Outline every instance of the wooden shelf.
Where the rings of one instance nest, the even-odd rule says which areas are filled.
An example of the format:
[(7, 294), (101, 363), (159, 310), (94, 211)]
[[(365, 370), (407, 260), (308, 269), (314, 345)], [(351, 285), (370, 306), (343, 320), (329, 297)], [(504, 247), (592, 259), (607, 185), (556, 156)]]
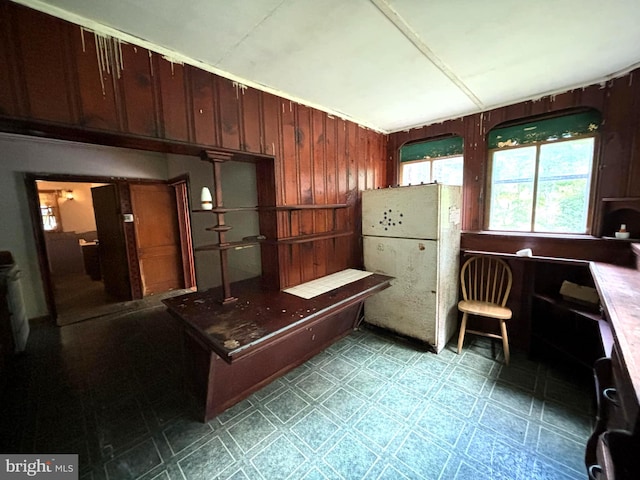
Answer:
[(590, 370), (595, 360), (603, 356), (607, 350), (609, 342), (606, 337), (606, 330), (607, 324), (600, 314), (590, 311), (588, 307), (584, 307), (565, 300), (557, 296), (535, 293), (533, 297), (532, 314), (535, 319), (532, 331), (532, 350), (542, 356), (550, 356), (558, 360), (565, 359), (583, 366)]
[(211, 209), (193, 209), (192, 212), (197, 213), (224, 213), (242, 211), (258, 211), (259, 207), (215, 207)]
[(581, 307), (580, 305), (569, 302), (559, 298), (548, 295), (538, 293), (534, 293), (533, 297), (562, 309), (594, 321), (598, 321), (602, 320), (602, 315), (588, 309), (588, 307)]
[(640, 211), (640, 197), (622, 197), (616, 198), (612, 197), (608, 197), (601, 200), (603, 204), (606, 204), (607, 211), (611, 212), (622, 209), (629, 209), (633, 210)]
[(348, 207), (348, 204), (299, 204), (297, 205), (289, 205), (273, 206), (259, 207), (260, 210), (273, 210), (280, 211), (303, 210), (308, 210), (331, 209), (339, 209)]
[(217, 251), (224, 250), (241, 249), (256, 246), (263, 242), (255, 240), (251, 241), (236, 241), (230, 242), (223, 244), (212, 244), (200, 246), (193, 249), (196, 251)]
[(316, 204), (308, 205), (300, 204), (298, 205), (266, 206), (242, 207), (215, 207), (211, 209), (192, 209), (192, 212), (197, 213), (223, 213), (245, 211), (283, 211), (306, 210), (329, 210), (347, 208), (349, 204)]
[(273, 242), (279, 244), (296, 244), (335, 238), (352, 235), (354, 231), (337, 231), (333, 232), (325, 232), (314, 234), (302, 235), (291, 237), (280, 238)]

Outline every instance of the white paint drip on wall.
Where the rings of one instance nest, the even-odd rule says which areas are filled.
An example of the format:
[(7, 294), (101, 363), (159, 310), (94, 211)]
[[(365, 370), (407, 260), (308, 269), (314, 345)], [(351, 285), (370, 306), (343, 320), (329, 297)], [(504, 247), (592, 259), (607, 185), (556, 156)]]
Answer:
[(239, 91), (243, 92), (242, 93), (243, 96), (245, 92), (245, 91), (248, 87), (245, 85), (241, 83), (235, 81), (232, 83), (235, 90), (236, 95), (236, 99), (240, 98), (239, 97)]

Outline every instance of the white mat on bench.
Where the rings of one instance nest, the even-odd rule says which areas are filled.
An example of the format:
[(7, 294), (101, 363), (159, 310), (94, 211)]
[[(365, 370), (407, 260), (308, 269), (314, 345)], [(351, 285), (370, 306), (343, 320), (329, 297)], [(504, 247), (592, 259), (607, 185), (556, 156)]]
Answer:
[(372, 272), (363, 271), (355, 269), (348, 269), (338, 272), (283, 290), (284, 292), (304, 298), (309, 299), (345, 285), (361, 279), (373, 274)]

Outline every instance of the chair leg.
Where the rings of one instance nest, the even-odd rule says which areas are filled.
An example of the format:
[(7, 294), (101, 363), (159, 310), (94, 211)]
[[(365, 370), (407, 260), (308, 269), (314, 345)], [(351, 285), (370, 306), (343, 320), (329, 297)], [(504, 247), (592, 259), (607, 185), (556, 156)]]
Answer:
[(506, 322), (506, 321), (502, 320), (500, 322), (502, 337), (504, 354), (505, 358), (505, 363), (508, 367), (509, 364), (510, 356), (509, 346), (507, 333)]
[(464, 311), (463, 315), (459, 333), (458, 344), (457, 353), (460, 354), (462, 349), (466, 328), (468, 314)]

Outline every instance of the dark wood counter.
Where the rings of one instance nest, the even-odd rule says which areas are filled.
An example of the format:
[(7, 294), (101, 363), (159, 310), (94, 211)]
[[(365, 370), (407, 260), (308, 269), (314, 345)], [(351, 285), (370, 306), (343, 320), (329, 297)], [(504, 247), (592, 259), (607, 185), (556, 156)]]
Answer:
[(610, 323), (614, 338), (614, 361), (620, 363), (621, 373), (625, 377), (622, 381), (630, 387), (626, 390), (627, 404), (634, 427), (640, 434), (640, 420), (637, 415), (640, 407), (640, 271), (630, 268), (608, 264), (595, 262), (591, 264), (591, 269), (605, 313)]
[(204, 411), (203, 417), (206, 422), (260, 388), (304, 362), (346, 335), (356, 327), (363, 302), (368, 297), (390, 286), (391, 277), (374, 274), (308, 300), (287, 293), (266, 289), (259, 278), (233, 283), (233, 291), (238, 293), (239, 301), (225, 306), (220, 303), (222, 292), (216, 289), (173, 297), (162, 301), (172, 315), (182, 323), (184, 335), (185, 357), (189, 387)]

